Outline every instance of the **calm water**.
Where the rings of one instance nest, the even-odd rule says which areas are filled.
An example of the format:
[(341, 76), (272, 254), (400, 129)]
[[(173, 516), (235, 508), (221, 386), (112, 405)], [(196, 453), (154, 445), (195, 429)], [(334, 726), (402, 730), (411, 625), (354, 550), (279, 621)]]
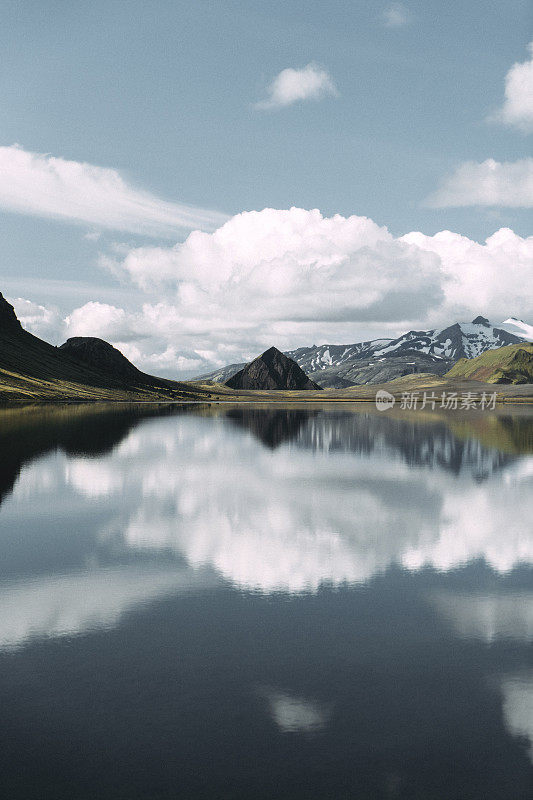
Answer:
[(530, 800), (533, 795), (533, 418), (522, 411), (500, 415), (403, 416), (340, 407), (297, 410), (124, 407), (0, 411), (0, 795), (10, 800), (292, 799), (415, 798), (422, 800)]

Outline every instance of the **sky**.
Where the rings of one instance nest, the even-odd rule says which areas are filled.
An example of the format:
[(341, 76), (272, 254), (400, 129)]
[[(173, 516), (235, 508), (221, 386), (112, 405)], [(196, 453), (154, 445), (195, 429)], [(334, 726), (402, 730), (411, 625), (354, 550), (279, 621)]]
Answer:
[(0, 33), (0, 290), (13, 303), (25, 327), (56, 345), (73, 335), (94, 335), (109, 340), (144, 370), (173, 377), (187, 377), (250, 358), (273, 344), (283, 349), (322, 343), (346, 343), (444, 325), (481, 314), (497, 322), (514, 315), (533, 323), (533, 8), (529, 0), (442, 2), (433, 0), (398, 2), (237, 0), (65, 2), (5, 2)]

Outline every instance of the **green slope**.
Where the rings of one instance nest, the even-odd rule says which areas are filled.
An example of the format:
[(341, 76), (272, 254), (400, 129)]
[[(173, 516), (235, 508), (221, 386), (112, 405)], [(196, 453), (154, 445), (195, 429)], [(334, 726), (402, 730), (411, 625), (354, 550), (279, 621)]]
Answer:
[(73, 358), (63, 350), (53, 346), (24, 330), (17, 319), (12, 306), (0, 295), (0, 402), (15, 400), (85, 400), (104, 399), (109, 400), (194, 399), (207, 397), (208, 393), (204, 390), (192, 388), (186, 384), (153, 377), (137, 371), (129, 379), (103, 372), (82, 361)]
[(522, 343), (505, 346), (494, 350), (489, 350), (474, 358), (470, 359), (463, 358), (458, 360), (454, 366), (447, 372), (445, 377), (452, 378), (466, 378), (493, 384), (518, 384), (533, 383), (533, 343)]

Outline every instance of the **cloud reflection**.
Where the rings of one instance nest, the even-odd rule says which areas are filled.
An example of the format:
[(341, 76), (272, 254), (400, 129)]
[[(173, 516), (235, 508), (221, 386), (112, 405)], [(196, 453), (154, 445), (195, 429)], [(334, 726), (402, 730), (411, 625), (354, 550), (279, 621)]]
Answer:
[[(111, 454), (96, 459), (64, 458), (64, 468), (54, 494), (99, 498), (99, 508), (105, 507), (108, 522), (97, 521), (96, 540), (133, 552), (165, 552), (184, 557), (192, 567), (208, 566), (239, 587), (262, 591), (314, 592), (320, 585), (364, 582), (394, 565), (414, 571), (426, 566), (445, 571), (482, 557), (494, 570), (504, 573), (520, 563), (533, 563), (533, 533), (530, 526), (533, 479), (533, 457), (504, 456), (496, 449), (457, 439), (441, 425), (435, 433), (433, 427), (352, 414), (309, 418), (303, 426), (300, 414), (294, 440), (272, 449), (261, 447), (253, 436), (220, 417), (176, 416), (135, 428)], [(27, 467), (31, 471), (47, 471), (47, 459)], [(16, 487), (10, 503), (13, 510), (22, 499)], [(40, 481), (26, 474), (25, 485)]]
[(286, 733), (310, 733), (319, 731), (325, 727), (330, 715), (330, 709), (314, 701), (274, 689), (268, 688), (260, 691), (268, 701), (271, 717), (281, 732)]
[(435, 593), (430, 596), (430, 601), (461, 637), (475, 639), (488, 643), (503, 639), (509, 639), (526, 643), (533, 642), (533, 593), (521, 591), (515, 592), (472, 593), (442, 592)]
[(521, 675), (508, 675), (503, 678), (501, 686), (503, 698), (503, 709), (506, 726), (510, 733), (524, 737), (529, 741), (529, 758), (533, 763), (533, 673)]
[(0, 619), (0, 649), (10, 649), (20, 646), (33, 639), (76, 635), (92, 630), (111, 629), (130, 611), (162, 597), (190, 591), (214, 583), (214, 578), (185, 569), (134, 567), (129, 566), (50, 576), (41, 576), (9, 583), (0, 587), (0, 605), (2, 612)]

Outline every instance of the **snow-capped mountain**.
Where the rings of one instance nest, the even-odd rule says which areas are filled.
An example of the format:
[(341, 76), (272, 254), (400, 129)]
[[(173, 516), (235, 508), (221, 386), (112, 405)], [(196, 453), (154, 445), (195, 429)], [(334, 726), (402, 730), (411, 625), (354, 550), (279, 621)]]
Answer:
[[(341, 387), (355, 384), (382, 383), (407, 374), (425, 372), (444, 375), (459, 358), (472, 358), (486, 351), (533, 338), (533, 326), (511, 317), (499, 326), (494, 326), (484, 317), (478, 316), (471, 322), (458, 322), (440, 330), (410, 331), (395, 339), (383, 338), (345, 345), (323, 345), (300, 348), (284, 353), (295, 360), (311, 379), (323, 387)], [(225, 382), (244, 365), (231, 365), (204, 376), (203, 380)]]
[(500, 324), (500, 328), (524, 340), (529, 341), (533, 341), (533, 326), (526, 323), (516, 318), (510, 317)]
[(395, 340), (391, 341), (387, 346), (372, 353), (377, 357), (392, 353), (397, 353), (416, 350), (417, 352), (430, 354), (455, 361), (463, 357), (472, 358), (488, 350), (522, 341), (518, 336), (503, 329), (492, 325), (485, 317), (478, 316), (471, 323), (459, 322), (441, 330), (417, 331), (411, 331)]
[(355, 359), (363, 358), (373, 355), (377, 350), (387, 347), (394, 340), (388, 339), (377, 339), (349, 345), (325, 345), (299, 348), (295, 350), (286, 352), (289, 357), (296, 361), (304, 371), (308, 373), (334, 366), (340, 366)]
[(524, 340), (513, 333), (493, 325), (484, 317), (478, 316), (471, 322), (456, 323), (441, 330), (411, 331), (395, 339), (379, 339), (351, 345), (325, 345), (309, 348), (302, 348), (286, 353), (292, 358), (320, 385), (337, 387), (353, 384), (380, 383), (414, 372), (427, 372), (443, 374), (461, 357), (472, 358), (490, 349), (494, 349)]

